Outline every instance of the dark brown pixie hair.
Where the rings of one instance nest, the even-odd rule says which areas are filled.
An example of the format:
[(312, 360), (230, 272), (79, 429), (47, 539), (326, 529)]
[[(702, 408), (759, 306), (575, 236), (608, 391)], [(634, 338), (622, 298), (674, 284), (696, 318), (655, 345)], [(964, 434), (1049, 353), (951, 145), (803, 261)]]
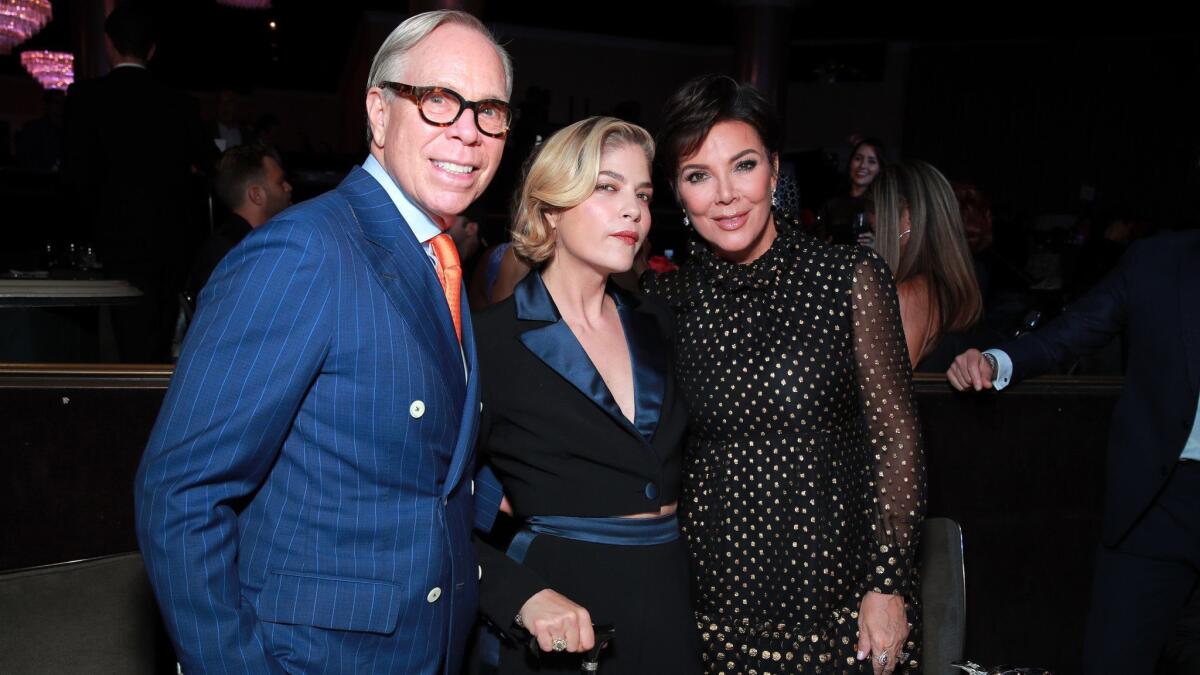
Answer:
[(705, 75), (689, 81), (673, 94), (666, 104), (663, 123), (657, 139), (658, 155), (661, 167), (672, 188), (676, 187), (678, 167), (683, 160), (696, 152), (703, 143), (709, 132), (717, 123), (728, 121), (744, 122), (756, 131), (772, 160), (779, 155), (781, 140), (780, 126), (773, 107), (761, 92), (752, 86), (723, 75)]

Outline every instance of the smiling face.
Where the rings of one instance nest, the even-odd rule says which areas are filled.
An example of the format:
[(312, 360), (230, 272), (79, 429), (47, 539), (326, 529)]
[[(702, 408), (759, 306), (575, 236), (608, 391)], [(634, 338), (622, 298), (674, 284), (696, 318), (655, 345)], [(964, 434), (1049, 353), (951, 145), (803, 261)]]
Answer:
[(849, 167), (849, 175), (853, 188), (860, 192), (866, 189), (879, 173), (879, 163), (876, 150), (873, 146), (864, 143), (858, 146), (850, 160)]
[[(473, 111), (465, 109), (456, 122), (446, 127), (438, 127), (424, 122), (414, 101), (373, 88), (368, 91), (366, 105), (372, 137), (372, 153), (409, 199), (444, 229), (481, 194), (490, 182), (500, 162), (504, 141), (478, 132)], [(416, 86), (444, 86), (472, 101), (490, 99), (507, 100), (504, 69), (497, 52), (483, 35), (471, 28), (455, 24), (446, 24), (437, 28), (408, 52), (401, 73), (404, 83)]]
[(651, 222), (649, 207), (653, 191), (649, 161), (644, 150), (635, 144), (624, 143), (605, 150), (601, 157), (600, 170), (593, 193), (580, 204), (549, 216), (550, 222), (555, 229), (555, 252), (550, 265), (562, 268), (588, 267), (605, 275), (623, 272), (631, 268), (638, 249), (645, 241)]
[(682, 159), (676, 178), (678, 195), (691, 222), (700, 236), (722, 257), (733, 262), (746, 263), (756, 259), (768, 250), (776, 235), (770, 202), (777, 178), (778, 159), (770, 156), (757, 132), (748, 124), (738, 121), (723, 121), (713, 126), (696, 153)]

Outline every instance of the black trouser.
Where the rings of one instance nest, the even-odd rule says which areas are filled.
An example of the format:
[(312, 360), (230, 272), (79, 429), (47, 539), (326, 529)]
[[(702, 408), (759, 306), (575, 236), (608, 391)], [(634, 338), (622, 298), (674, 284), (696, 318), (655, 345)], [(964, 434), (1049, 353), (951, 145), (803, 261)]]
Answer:
[(1182, 609), (1196, 586), (1200, 567), (1200, 462), (1180, 462), (1153, 504), (1116, 547), (1099, 547), (1083, 656), (1085, 672), (1099, 674), (1118, 673), (1135, 675), (1152, 673)]

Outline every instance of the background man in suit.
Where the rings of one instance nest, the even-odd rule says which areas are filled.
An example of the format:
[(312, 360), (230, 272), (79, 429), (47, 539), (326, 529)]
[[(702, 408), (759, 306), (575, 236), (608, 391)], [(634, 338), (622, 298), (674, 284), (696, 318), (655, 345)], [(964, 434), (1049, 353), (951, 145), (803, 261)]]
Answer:
[(507, 55), (477, 20), (461, 12), (417, 14), (397, 27), (381, 46), (369, 74), (366, 104), (371, 155), (334, 190), (287, 210), (249, 235), (219, 264), (201, 294), (199, 308), (136, 479), (138, 542), (183, 668), (191, 672), (314, 673), (458, 673), (467, 636), (476, 614), (479, 569), (472, 548), (474, 442), (480, 406), (475, 348), (452, 242), (442, 231), (487, 187), (499, 162), (508, 125), (511, 69)]
[(219, 224), (201, 249), (185, 287), (185, 292), (193, 302), (220, 260), (253, 229), (264, 224), (292, 203), (292, 189), (277, 155), (265, 146), (252, 144), (238, 146), (224, 152), (216, 167), (214, 181), (214, 192), (231, 213)]
[(110, 277), (127, 279), (144, 293), (142, 303), (114, 311), (114, 328), (121, 360), (128, 362), (167, 362), (177, 314), (177, 300), (196, 246), (203, 239), (204, 182), (202, 177), (218, 154), (204, 130), (196, 101), (157, 82), (146, 68), (157, 46), (153, 18), (136, 4), (122, 3), (113, 10), (104, 23), (112, 70), (103, 77), (74, 84), (67, 93), (65, 171), (78, 193), (81, 219), (89, 220), (99, 259)]
[(1001, 389), (1013, 382), (1071, 364), (1081, 353), (1102, 347), (1123, 330), (1127, 333), (1129, 360), (1122, 395), (1113, 417), (1108, 454), (1103, 539), (1099, 547), (1085, 643), (1084, 666), (1089, 673), (1151, 673), (1184, 603), (1197, 585), (1200, 563), (1200, 365), (1200, 232), (1174, 233), (1132, 245), (1115, 270), (1057, 319), (1036, 332), (994, 350), (963, 352), (946, 374), (958, 390)]

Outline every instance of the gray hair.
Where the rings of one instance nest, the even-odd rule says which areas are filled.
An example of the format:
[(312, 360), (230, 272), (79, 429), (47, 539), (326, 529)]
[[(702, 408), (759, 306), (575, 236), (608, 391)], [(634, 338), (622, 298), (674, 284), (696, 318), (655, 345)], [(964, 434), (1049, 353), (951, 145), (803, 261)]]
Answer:
[[(400, 81), (408, 53), (422, 40), (439, 27), (446, 24), (457, 24), (476, 30), (493, 46), (503, 66), (505, 75), (506, 97), (511, 98), (513, 82), (513, 71), (511, 58), (507, 52), (497, 41), (489, 29), (472, 14), (454, 10), (437, 10), (414, 15), (397, 26), (384, 41), (374, 58), (367, 79), (367, 89), (380, 86), (384, 81)], [(394, 95), (390, 90), (384, 88), (385, 97)]]

